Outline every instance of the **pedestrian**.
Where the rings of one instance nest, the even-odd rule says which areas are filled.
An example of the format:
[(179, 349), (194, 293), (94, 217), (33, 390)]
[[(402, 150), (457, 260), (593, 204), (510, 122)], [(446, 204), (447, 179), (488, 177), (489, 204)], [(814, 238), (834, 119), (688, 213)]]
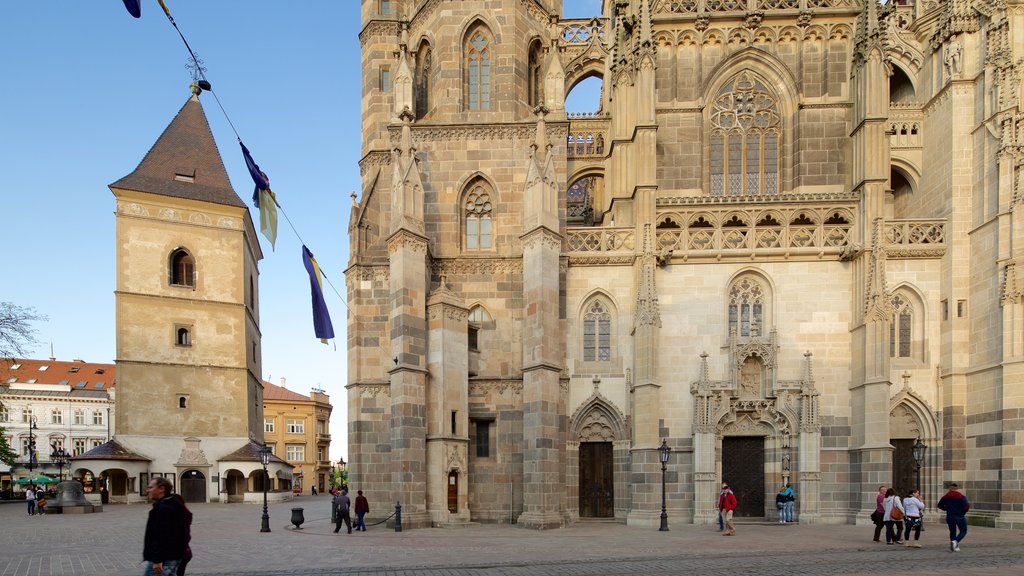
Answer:
[(789, 483), (787, 483), (784, 492), (785, 500), (784, 504), (785, 522), (794, 522), (795, 520), (794, 510), (795, 506), (795, 492)]
[(784, 493), (786, 489), (784, 487), (776, 494), (775, 501), (779, 517), (779, 523), (786, 523), (786, 516), (785, 507), (786, 497)]
[(317, 494), (317, 490), (315, 485), (311, 486), (311, 494), (312, 496), (316, 496)]
[(45, 515), (47, 502), (46, 496), (45, 492), (40, 488), (36, 493), (36, 503), (37, 513), (40, 515)]
[(343, 522), (347, 529), (347, 533), (351, 534), (352, 530), (350, 514), (350, 499), (347, 494), (347, 490), (342, 489), (338, 496), (334, 497), (332, 503), (337, 513), (334, 533), (338, 533), (341, 527)]
[(737, 500), (734, 494), (729, 487), (728, 484), (723, 482), (722, 487), (722, 491), (719, 498), (718, 509), (724, 516), (724, 521), (725, 531), (722, 536), (731, 536), (735, 535), (735, 528), (733, 524), (733, 515), (737, 504)]
[(958, 483), (950, 483), (946, 494), (942, 496), (937, 504), (937, 508), (946, 512), (946, 520), (950, 535), (950, 549), (954, 552), (960, 552), (960, 543), (967, 534), (967, 522), (965, 516), (970, 508), (969, 500), (958, 490)]
[(901, 539), (903, 526), (902, 521), (905, 515), (903, 505), (898, 496), (895, 495), (895, 489), (889, 488), (886, 492), (883, 502), (884, 515), (883, 519), (886, 527), (886, 544), (890, 545), (895, 544), (903, 544)]
[(881, 531), (884, 526), (884, 508), (883, 504), (887, 488), (883, 484), (879, 489), (876, 499), (876, 509), (871, 515), (871, 520), (875, 524), (873, 542), (880, 542), (880, 537)]
[(177, 569), (176, 576), (185, 576), (186, 567), (191, 560), (193, 556), (190, 546), (190, 533), (193, 517), (193, 515), (187, 506), (182, 496), (175, 493), (173, 495), (181, 506), (184, 512), (186, 541), (185, 553), (182, 560)]
[(184, 558), (188, 547), (189, 531), (185, 508), (176, 496), (172, 492), (173, 487), (166, 477), (158, 477), (151, 480), (147, 487), (147, 494), (153, 502), (145, 529), (143, 557), (145, 562), (144, 576), (176, 575), (178, 566)]
[(724, 514), (721, 508), (721, 499), (725, 491), (721, 489), (717, 500), (718, 504), (717, 506), (718, 512), (718, 516), (719, 532), (724, 532)]
[(35, 515), (36, 509), (36, 494), (34, 486), (30, 485), (25, 494), (25, 499), (27, 503), (27, 513), (30, 515)]
[[(909, 494), (903, 501), (904, 509), (906, 515), (905, 520), (905, 527), (904, 542), (906, 546), (920, 548), (921, 544), (919, 542), (925, 506), (923, 502), (920, 498), (920, 490), (915, 488)], [(915, 531), (914, 543), (911, 543), (910, 537), (912, 529)]]
[(363, 490), (358, 490), (354, 509), (357, 516), (354, 530), (366, 532), (366, 528), (364, 520), (365, 515), (369, 512), (369, 508), (368, 501), (363, 494)]

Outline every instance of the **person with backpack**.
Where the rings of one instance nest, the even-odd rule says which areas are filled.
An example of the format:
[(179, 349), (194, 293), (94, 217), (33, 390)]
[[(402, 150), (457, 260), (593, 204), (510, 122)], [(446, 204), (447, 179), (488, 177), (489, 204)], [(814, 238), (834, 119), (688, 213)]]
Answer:
[(351, 502), (346, 490), (342, 489), (337, 497), (336, 495), (332, 502), (337, 513), (334, 533), (338, 533), (343, 522), (346, 526), (348, 535), (352, 533), (352, 529), (350, 513)]
[(795, 492), (789, 483), (787, 483), (785, 489), (782, 493), (784, 497), (784, 522), (794, 522), (795, 520), (794, 510), (795, 504)]

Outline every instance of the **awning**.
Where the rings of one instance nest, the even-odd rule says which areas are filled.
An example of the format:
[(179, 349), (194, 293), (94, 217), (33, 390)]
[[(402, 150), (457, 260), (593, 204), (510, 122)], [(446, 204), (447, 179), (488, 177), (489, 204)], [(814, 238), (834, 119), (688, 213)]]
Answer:
[(34, 484), (55, 484), (59, 483), (58, 479), (53, 478), (45, 475), (39, 474), (41, 475), (35, 475), (30, 478), (20, 478), (13, 483), (21, 485)]

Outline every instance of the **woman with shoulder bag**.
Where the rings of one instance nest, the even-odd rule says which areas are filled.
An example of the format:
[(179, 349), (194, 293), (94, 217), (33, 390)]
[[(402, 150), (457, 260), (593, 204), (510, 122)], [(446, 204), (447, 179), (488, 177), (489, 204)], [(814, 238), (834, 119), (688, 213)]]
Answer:
[[(920, 500), (920, 489), (914, 489), (910, 493), (903, 501), (905, 513), (905, 528), (904, 541), (906, 546), (920, 548), (921, 544), (919, 543), (920, 535), (922, 528), (923, 513), (925, 506), (922, 500)], [(915, 531), (914, 543), (910, 541), (911, 530)]]
[(899, 498), (895, 495), (895, 489), (889, 488), (886, 492), (883, 502), (884, 514), (883, 520), (886, 527), (886, 544), (902, 544), (901, 536), (902, 536), (903, 525), (902, 521), (905, 515), (903, 505)]

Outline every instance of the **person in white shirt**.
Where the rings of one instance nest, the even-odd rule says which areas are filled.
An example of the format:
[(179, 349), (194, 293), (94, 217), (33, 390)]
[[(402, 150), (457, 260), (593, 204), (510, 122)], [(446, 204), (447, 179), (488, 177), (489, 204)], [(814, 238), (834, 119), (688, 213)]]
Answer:
[(886, 492), (886, 496), (883, 502), (884, 515), (883, 520), (886, 527), (886, 544), (902, 544), (903, 520), (905, 513), (902, 503), (899, 497), (895, 495), (895, 490), (889, 487)]
[(26, 492), (25, 497), (27, 504), (27, 511), (29, 515), (35, 515), (36, 499), (35, 487), (30, 485)]
[[(909, 547), (921, 548), (921, 544), (919, 542), (925, 506), (923, 502), (920, 498), (921, 494), (919, 489), (914, 489), (910, 493), (903, 501), (905, 513), (905, 529), (904, 544)], [(911, 544), (910, 537), (912, 529), (915, 531), (914, 542)]]

